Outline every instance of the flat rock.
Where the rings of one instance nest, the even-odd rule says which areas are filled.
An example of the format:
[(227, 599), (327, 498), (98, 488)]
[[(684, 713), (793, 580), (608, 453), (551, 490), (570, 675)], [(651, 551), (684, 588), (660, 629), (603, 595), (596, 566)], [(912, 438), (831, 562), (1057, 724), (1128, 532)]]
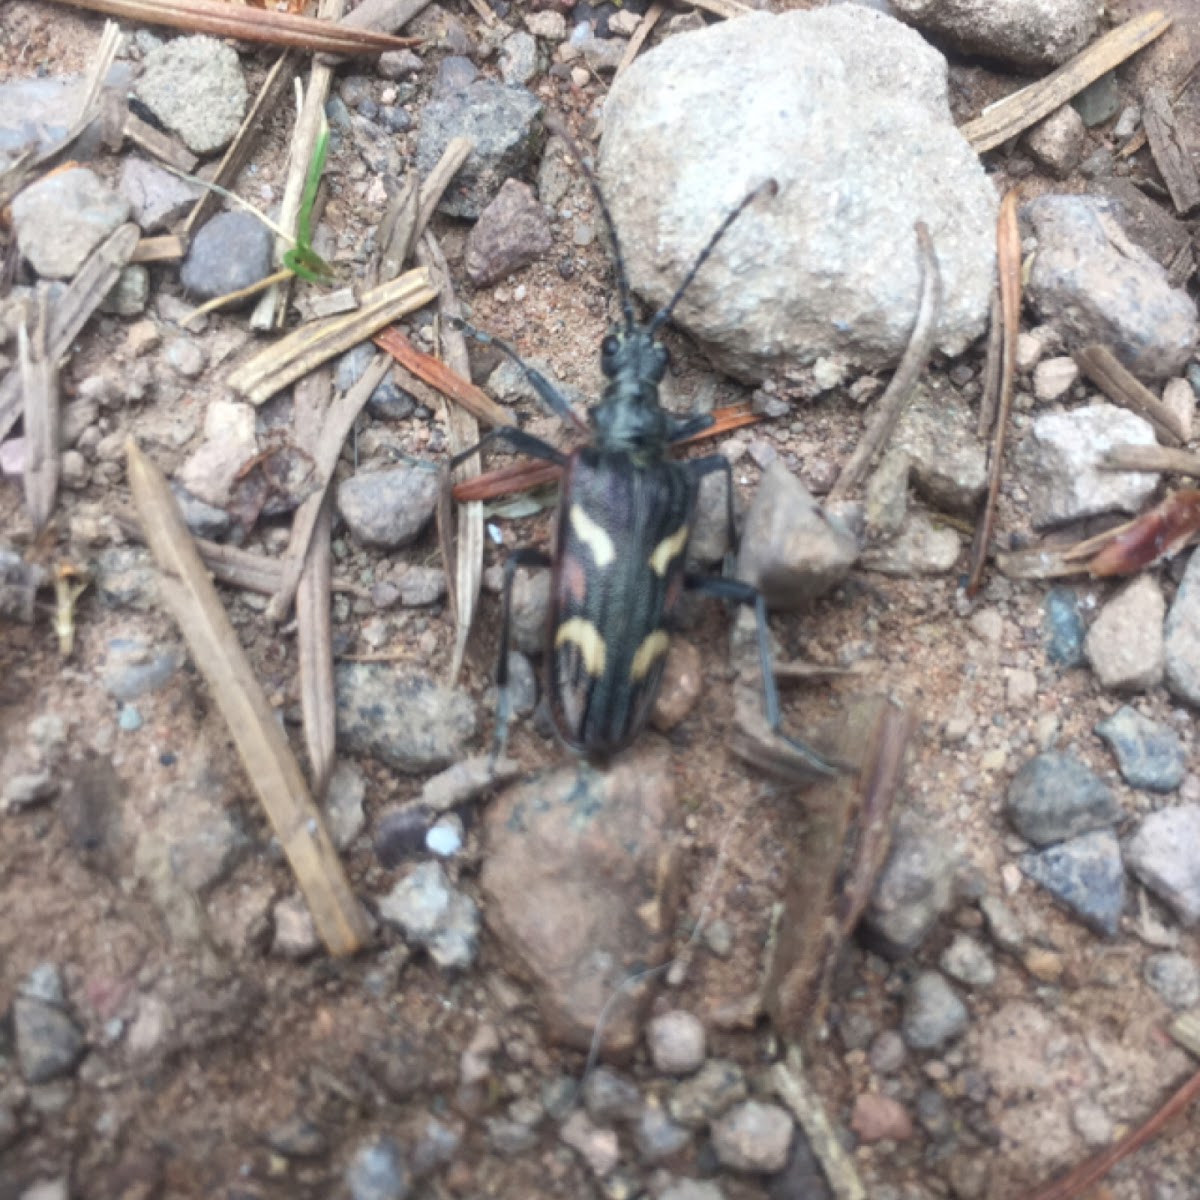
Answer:
[(863, 569), (900, 577), (945, 574), (955, 569), (961, 551), (961, 540), (955, 528), (938, 522), (926, 512), (913, 509), (906, 513), (898, 533), (890, 540), (866, 548), (861, 555), (860, 564)]
[(1163, 623), (1166, 605), (1160, 585), (1152, 574), (1142, 574), (1107, 602), (1089, 630), (1084, 645), (1086, 655), (1101, 685), (1114, 690), (1139, 691), (1153, 687), (1162, 680), (1166, 661), (1166, 646)]
[(1140, 511), (1158, 484), (1151, 473), (1107, 471), (1100, 468), (1105, 454), (1116, 445), (1155, 445), (1157, 440), (1150, 424), (1135, 414), (1107, 403), (1098, 403), (1066, 412), (1042, 412), (1033, 421), (1014, 454), (1014, 470), (1028, 491), (1030, 515), (1034, 525), (1041, 528), (1113, 511), (1133, 513)]
[(553, 243), (546, 214), (529, 186), (515, 179), (507, 179), (494, 198), (485, 208), (468, 236), (465, 266), (469, 278), (478, 286), (488, 286), (531, 263), (549, 250)]
[(896, 15), (923, 30), (946, 40), (962, 51), (1038, 72), (1057, 67), (1086, 46), (1097, 30), (1097, 10), (1088, 0), (949, 0), (892, 0), (891, 7)]
[(1170, 727), (1149, 718), (1128, 706), (1124, 706), (1111, 716), (1095, 726), (1095, 732), (1107, 742), (1114, 751), (1122, 777), (1132, 786), (1159, 792), (1168, 792), (1178, 787), (1184, 777), (1186, 758), (1180, 737)]
[(737, 564), (737, 577), (759, 588), (770, 608), (797, 608), (832, 589), (847, 575), (858, 554), (857, 542), (845, 528), (824, 514), (810, 493), (779, 459), (767, 467), (746, 517)]
[(249, 97), (237, 52), (227, 43), (208, 36), (193, 36), (174, 39), (152, 50), (145, 56), (142, 73), (135, 90), (137, 96), (167, 128), (176, 133), (193, 152), (203, 156), (222, 150), (233, 140), (245, 115)]
[(453, 217), (476, 219), (507, 178), (522, 176), (533, 161), (536, 133), (535, 122), (542, 109), (540, 101), (523, 87), (510, 87), (491, 79), (476, 79), (459, 88), (439, 90), (423, 108), (415, 158), (415, 168), (423, 178), (435, 166), (449, 142), (456, 137), (467, 136), (475, 146), (469, 158), (456, 175), (439, 206), (439, 210)]
[(1109, 937), (1116, 936), (1125, 901), (1125, 878), (1120, 848), (1116, 835), (1108, 830), (1098, 830), (1021, 857), (1019, 864), (1021, 870), (1095, 931)]
[(917, 304), (919, 269), (913, 223), (924, 220), (936, 245), (945, 298), (937, 342), (949, 354), (959, 353), (985, 325), (994, 270), (995, 191), (950, 118), (945, 60), (912, 30), (866, 6), (844, 5), (778, 15), (762, 13), (667, 39), (619, 75), (607, 99), (599, 173), (620, 234), (632, 285), (653, 307), (667, 303), (724, 217), (764, 180), (776, 179), (780, 193), (757, 201), (736, 220), (675, 311), (675, 320), (694, 334), (720, 369), (753, 382), (833, 354), (870, 367), (894, 364), (906, 348)]
[(1170, 1007), (1177, 1010), (1187, 1010), (1200, 1003), (1200, 968), (1185, 954), (1175, 951), (1153, 954), (1147, 959), (1144, 970), (1144, 978)]
[(437, 471), (413, 464), (405, 464), (373, 471), (361, 471), (341, 483), (337, 490), (337, 508), (354, 537), (365, 545), (385, 549), (396, 549), (414, 542), (431, 520), (437, 504), (440, 488), (439, 476)]
[[(36, 152), (48, 149), (64, 137), (77, 116), (85, 85), (83, 76), (56, 76), (12, 79), (0, 84), (0, 172), (6, 171), (26, 150)], [(74, 154), (79, 157), (77, 146)]]
[(203, 189), (154, 163), (137, 155), (131, 155), (123, 159), (119, 183), (120, 192), (130, 203), (133, 217), (146, 235), (165, 231), (185, 216), (195, 202), (203, 194)]
[(1096, 342), (1106, 344), (1129, 369), (1143, 379), (1159, 379), (1180, 373), (1188, 362), (1200, 334), (1196, 306), (1184, 290), (1171, 287), (1165, 270), (1126, 236), (1116, 218), (1112, 202), (1094, 197), (1045, 195), (1023, 205), (1020, 216), (1038, 238), (1026, 294), (1035, 311), (1065, 334), (1069, 350)]
[(589, 767), (570, 765), (507, 790), (487, 809), (485, 833), (487, 847), (481, 878), (487, 921), (511, 965), (530, 979), (550, 1035), (560, 1042), (586, 1050), (603, 1013), (602, 1052), (629, 1052), (639, 1040), (641, 1017), (653, 994), (654, 980), (642, 979), (630, 985), (630, 977), (667, 957), (674, 928), (680, 864), (680, 818), (668, 756), (657, 748), (637, 746), (603, 774)]
[(1190, 926), (1200, 923), (1200, 805), (1186, 804), (1152, 813), (1143, 820), (1126, 847), (1126, 860), (1134, 874), (1175, 912), (1182, 924)]
[(1175, 597), (1166, 618), (1164, 651), (1166, 683), (1172, 693), (1193, 706), (1200, 707), (1200, 555), (1193, 552), (1189, 560)]
[(181, 269), (180, 279), (185, 289), (193, 296), (203, 301), (251, 286), (267, 276), (272, 268), (274, 245), (272, 233), (259, 219), (248, 213), (237, 211), (217, 214), (203, 225), (192, 240)]
[(905, 1002), (902, 1020), (902, 1031), (906, 1044), (916, 1050), (935, 1050), (965, 1030), (969, 1022), (969, 1011), (955, 990), (938, 971), (927, 970), (918, 974), (910, 986)]
[(1010, 783), (1006, 802), (1009, 819), (1019, 834), (1034, 845), (1043, 846), (1093, 830), (1112, 827), (1123, 815), (1121, 806), (1110, 789), (1077, 759), (1066, 753), (1051, 751), (1036, 756), (1023, 765)]
[(31, 996), (18, 996), (12, 1003), (12, 1014), (18, 1060), (23, 1078), (30, 1084), (40, 1084), (70, 1074), (86, 1050), (84, 1035), (70, 1015), (56, 1004)]
[(18, 249), (40, 277), (53, 279), (72, 278), (93, 250), (129, 217), (130, 205), (88, 168), (76, 167), (47, 175), (22, 190), (12, 202), (13, 221)]
[(370, 663), (342, 663), (336, 668), (337, 732), (347, 750), (377, 758), (403, 773), (422, 773), (440, 769), (466, 756), (466, 746), (477, 732), (478, 720), (475, 704), (464, 692), (442, 686), (426, 676), (411, 672), (398, 672), (390, 665)]
[(965, 403), (951, 391), (933, 395), (919, 388), (897, 426), (891, 445), (907, 453), (911, 464), (911, 477), (916, 491), (934, 507), (952, 513), (973, 515), (987, 487), (987, 451), (975, 432), (976, 418)]
[(1025, 143), (1030, 152), (1039, 163), (1059, 178), (1065, 178), (1076, 168), (1087, 146), (1087, 128), (1079, 114), (1070, 104), (1063, 106), (1034, 126), (1026, 136)]
[(236, 401), (217, 400), (210, 403), (205, 412), (204, 439), (200, 446), (187, 458), (177, 473), (177, 481), (186, 490), (206, 504), (222, 509), (230, 503), (232, 490), (245, 464), (257, 454), (256, 411), (252, 405)]

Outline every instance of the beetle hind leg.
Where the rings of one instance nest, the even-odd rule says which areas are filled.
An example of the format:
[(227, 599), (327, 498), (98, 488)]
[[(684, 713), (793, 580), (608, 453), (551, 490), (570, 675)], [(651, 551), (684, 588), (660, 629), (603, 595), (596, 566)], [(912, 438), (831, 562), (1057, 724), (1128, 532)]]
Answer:
[(763, 691), (764, 716), (772, 733), (787, 743), (803, 761), (803, 765), (817, 777), (826, 778), (838, 774), (838, 767), (802, 740), (791, 736), (781, 730), (781, 709), (777, 684), (774, 675), (765, 604), (761, 592), (753, 585), (737, 579), (689, 574), (684, 578), (687, 589), (712, 597), (754, 607), (757, 630), (757, 644)]

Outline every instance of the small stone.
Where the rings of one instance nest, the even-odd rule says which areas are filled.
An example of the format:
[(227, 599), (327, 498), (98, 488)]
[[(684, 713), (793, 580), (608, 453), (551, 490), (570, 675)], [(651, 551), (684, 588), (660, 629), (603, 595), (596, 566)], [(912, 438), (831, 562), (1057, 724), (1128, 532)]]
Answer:
[(1184, 378), (1173, 378), (1165, 384), (1162, 397), (1163, 404), (1175, 414), (1183, 431), (1182, 438), (1185, 443), (1191, 441), (1196, 407), (1196, 394), (1188, 380)]
[(909, 510), (897, 536), (891, 541), (865, 549), (861, 556), (860, 565), (865, 569), (889, 575), (909, 578), (930, 575), (946, 574), (955, 568), (961, 551), (961, 541), (955, 529), (934, 520), (926, 513), (919, 510)]
[(722, 919), (718, 918), (705, 925), (703, 932), (704, 942), (709, 951), (717, 958), (726, 959), (732, 954), (734, 946), (734, 937), (733, 930), (729, 923)]
[(1116, 836), (1110, 830), (1100, 830), (1075, 837), (1037, 852), (1023, 855), (1020, 860), (1020, 869), (1046, 890), (1096, 932), (1112, 938), (1117, 932), (1125, 901), (1125, 878), (1120, 849)]
[(306, 902), (300, 896), (291, 896), (276, 902), (272, 914), (274, 927), (273, 954), (296, 961), (301, 961), (310, 957), (318, 951), (321, 945), (311, 913)]
[[(247, 288), (265, 278), (271, 270), (274, 247), (272, 232), (255, 217), (242, 211), (219, 213), (204, 224), (192, 239), (180, 273), (180, 281), (187, 292), (202, 301)], [(251, 298), (243, 302), (243, 306), (253, 302)]]
[(1124, 706), (1113, 715), (1095, 726), (1095, 732), (1111, 746), (1117, 758), (1122, 777), (1132, 786), (1159, 792), (1168, 792), (1178, 787), (1183, 780), (1186, 764), (1186, 757), (1180, 737), (1169, 727), (1144, 716), (1129, 706)]
[(901, 1036), (897, 1031), (888, 1029), (880, 1032), (871, 1044), (868, 1054), (868, 1061), (872, 1070), (881, 1075), (890, 1075), (899, 1071), (906, 1061), (907, 1049)]
[(681, 1076), (693, 1073), (703, 1064), (706, 1052), (706, 1040), (704, 1026), (693, 1014), (679, 1009), (656, 1016), (649, 1024), (647, 1030), (647, 1041), (655, 1069), (665, 1074)]
[(411, 1190), (410, 1174), (399, 1145), (385, 1134), (360, 1147), (356, 1152), (347, 1171), (346, 1178), (352, 1200), (406, 1200)]
[(481, 213), (468, 238), (466, 261), (466, 272), (476, 286), (489, 286), (534, 261), (549, 250), (553, 243), (547, 218), (529, 186), (514, 179), (507, 179), (495, 197)]
[(669, 1159), (681, 1153), (688, 1145), (692, 1137), (691, 1131), (673, 1121), (656, 1101), (650, 1101), (645, 1105), (637, 1119), (633, 1132), (639, 1154), (647, 1163), (654, 1163)]
[(1166, 619), (1164, 652), (1166, 684), (1171, 693), (1196, 707), (1200, 707), (1200, 554), (1192, 552)]
[(720, 1163), (731, 1170), (762, 1173), (772, 1173), (783, 1169), (787, 1161), (794, 1125), (791, 1115), (780, 1106), (747, 1099), (713, 1122), (711, 1132), (713, 1148)]
[(708, 1059), (696, 1074), (679, 1083), (670, 1096), (668, 1107), (671, 1117), (681, 1125), (694, 1128), (702, 1126), (723, 1113), (747, 1096), (747, 1086), (743, 1072), (734, 1062), (718, 1059)]
[(102, 678), (105, 690), (116, 699), (127, 702), (134, 701), (161, 689), (169, 682), (184, 662), (184, 655), (179, 648), (158, 649), (139, 639), (113, 638), (107, 644)]
[(662, 732), (668, 732), (686, 719), (699, 699), (703, 684), (703, 664), (699, 649), (692, 643), (677, 637), (672, 639), (663, 671), (662, 681), (651, 716), (651, 723)]
[(524, 31), (516, 31), (508, 36), (502, 43), (498, 63), (502, 79), (510, 86), (520, 86), (529, 82), (538, 71), (538, 47), (534, 36)]
[(432, 853), (441, 858), (451, 858), (461, 852), (463, 844), (463, 827), (461, 819), (455, 814), (449, 814), (431, 826), (425, 836), (425, 847)]
[(1079, 761), (1068, 754), (1052, 751), (1036, 756), (1025, 763), (1010, 784), (1006, 800), (1007, 813), (1014, 827), (1021, 836), (1034, 845), (1042, 846), (1093, 830), (1112, 826), (1123, 816), (1122, 809), (1112, 791)]
[(1043, 983), (1054, 985), (1060, 982), (1065, 971), (1065, 965), (1061, 955), (1053, 951), (1040, 947), (1031, 947), (1022, 955), (1022, 964), (1032, 977)]
[(10, 776), (5, 782), (0, 797), (0, 803), (6, 812), (14, 812), (34, 807), (52, 798), (58, 792), (58, 785), (48, 772), (37, 772)]
[(432, 1115), (426, 1115), (419, 1120), (411, 1142), (410, 1163), (414, 1176), (420, 1179), (455, 1161), (460, 1151), (464, 1131), (460, 1124), (441, 1120)]
[(363, 804), (366, 786), (363, 774), (356, 764), (347, 760), (338, 760), (330, 777), (325, 799), (326, 822), (332, 839), (337, 849), (343, 851), (349, 848), (361, 833), (365, 824)]
[(1025, 944), (1025, 932), (1015, 914), (997, 897), (989, 895), (980, 899), (980, 908), (987, 923), (988, 932), (999, 949), (1011, 954), (1017, 954)]
[(1168, 622), (1166, 636), (1163, 622), (1166, 606), (1161, 587), (1154, 575), (1142, 574), (1107, 602), (1089, 631), (1085, 643), (1085, 652), (1102, 686), (1113, 690), (1140, 691), (1156, 686), (1163, 678), (1168, 658), (1168, 638), (1172, 625)]
[(440, 494), (438, 472), (407, 464), (375, 471), (360, 471), (341, 483), (337, 490), (337, 508), (354, 536), (365, 545), (385, 549), (396, 549), (412, 543), (421, 533), (432, 518)]
[(586, 1076), (583, 1086), (583, 1100), (589, 1114), (597, 1123), (635, 1120), (641, 1115), (644, 1106), (640, 1091), (634, 1083), (611, 1068), (599, 1065)]
[(299, 1116), (295, 1116), (270, 1130), (267, 1135), (267, 1142), (275, 1151), (287, 1158), (294, 1159), (308, 1159), (322, 1157), (328, 1150), (328, 1141), (321, 1129), (311, 1121)]
[(1005, 672), (1006, 698), (1008, 708), (1025, 711), (1032, 707), (1037, 698), (1038, 690), (1037, 676), (1032, 670), (1021, 668), (1010, 668)]
[(1114, 72), (1109, 71), (1078, 93), (1071, 102), (1081, 118), (1081, 123), (1087, 128), (1093, 128), (1113, 118), (1120, 109), (1121, 98)]
[(1034, 371), (1034, 395), (1040, 403), (1054, 403), (1066, 396), (1079, 378), (1080, 374), (1079, 368), (1072, 357), (1055, 357), (1039, 361)]
[(1018, 337), (1016, 360), (1016, 367), (1019, 372), (1026, 374), (1033, 370), (1046, 352), (1046, 344), (1044, 340), (1029, 332), (1021, 332)]
[(944, 972), (961, 983), (975, 987), (988, 987), (995, 981), (996, 973), (995, 964), (985, 947), (974, 938), (966, 934), (958, 934), (940, 957), (939, 964)]
[(377, 61), (377, 72), (381, 78), (388, 80), (396, 80), (408, 78), (419, 73), (424, 65), (420, 56), (409, 48), (395, 51), (387, 51), (380, 55)]
[(204, 370), (206, 363), (205, 355), (201, 346), (191, 339), (185, 338), (177, 338), (168, 344), (166, 351), (166, 360), (181, 378), (190, 379), (197, 378)]
[(1091, 1100), (1081, 1100), (1072, 1105), (1071, 1116), (1073, 1125), (1089, 1148), (1098, 1149), (1110, 1144), (1114, 1138), (1113, 1122), (1100, 1104)]
[(1085, 657), (1084, 647), (1086, 630), (1075, 592), (1065, 587), (1054, 587), (1047, 594), (1044, 604), (1044, 630), (1047, 657), (1051, 663), (1065, 667), (1073, 667), (1083, 664)]
[(136, 732), (142, 728), (144, 721), (138, 709), (131, 705), (123, 705), (118, 715), (118, 727), (122, 732), (131, 733)]
[(203, 192), (199, 186), (183, 179), (155, 163), (136, 155), (131, 155), (123, 160), (119, 185), (121, 194), (130, 202), (133, 217), (146, 235), (167, 231), (176, 222), (183, 218)]
[(912, 1137), (914, 1130), (911, 1117), (902, 1103), (890, 1097), (874, 1093), (861, 1093), (856, 1097), (849, 1127), (861, 1141), (868, 1144), (884, 1140), (905, 1141)]
[(937, 1049), (964, 1031), (969, 1023), (969, 1013), (967, 1007), (942, 975), (935, 971), (923, 971), (912, 981), (906, 998), (902, 1023), (902, 1030), (905, 1041), (912, 1049), (923, 1050)]
[(71, 1017), (58, 1004), (27, 996), (18, 996), (11, 1005), (17, 1055), (22, 1077), (30, 1084), (42, 1084), (71, 1074), (87, 1049), (84, 1035)]
[(1034, 127), (1026, 137), (1025, 142), (1035, 159), (1059, 178), (1066, 178), (1077, 166), (1087, 145), (1087, 131), (1083, 120), (1075, 108), (1068, 104), (1061, 107)]
[(900, 532), (907, 514), (909, 478), (912, 464), (907, 452), (893, 447), (887, 451), (867, 482), (865, 494), (867, 535), (870, 541), (887, 540)]
[(149, 275), (146, 267), (139, 264), (131, 264), (121, 269), (116, 281), (100, 306), (101, 311), (108, 314), (125, 317), (137, 316), (145, 311), (149, 294)]
[(909, 455), (914, 488), (930, 505), (940, 510), (973, 515), (987, 487), (987, 452), (976, 432), (976, 417), (953, 390), (947, 394), (931, 394), (918, 386), (916, 394), (904, 411), (891, 444)]
[(1126, 848), (1126, 858), (1131, 870), (1150, 890), (1173, 909), (1182, 924), (1190, 926), (1200, 923), (1200, 805), (1184, 804), (1152, 813), (1143, 820)]
[(596, 1176), (602, 1178), (611, 1173), (619, 1161), (619, 1144), (615, 1131), (596, 1126), (585, 1112), (576, 1109), (559, 1129), (559, 1138), (567, 1145), (576, 1151)]
[(170, 486), (186, 525), (197, 536), (217, 541), (228, 533), (232, 524), (231, 518), (225, 510), (205, 502), (177, 483)]
[(1170, 1008), (1177, 1010), (1189, 1009), (1200, 1003), (1200, 968), (1186, 955), (1176, 951), (1152, 954), (1145, 963), (1144, 978)]
[(565, 16), (560, 12), (551, 10), (524, 13), (523, 18), (527, 29), (535, 36), (549, 41), (560, 42), (566, 38), (567, 32)]
[(420, 864), (395, 885), (390, 893), (379, 902), (379, 913), (384, 920), (399, 927), (409, 941), (427, 949), (439, 966), (448, 969), (461, 969), (472, 965), (478, 950), (479, 911), (471, 897), (452, 889), (442, 867), (436, 863)]

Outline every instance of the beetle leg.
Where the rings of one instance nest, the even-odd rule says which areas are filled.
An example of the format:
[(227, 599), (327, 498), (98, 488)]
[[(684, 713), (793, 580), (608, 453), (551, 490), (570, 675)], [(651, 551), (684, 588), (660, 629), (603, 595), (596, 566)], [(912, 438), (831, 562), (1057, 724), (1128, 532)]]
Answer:
[(672, 444), (684, 441), (699, 434), (712, 427), (714, 420), (712, 413), (702, 413), (682, 418), (674, 418), (673, 427), (668, 437), (668, 443)]
[(733, 558), (737, 548), (737, 535), (734, 512), (734, 494), (731, 463), (724, 455), (715, 454), (702, 458), (688, 461), (684, 465), (694, 483), (698, 484), (706, 476), (720, 471), (725, 474), (728, 547), (725, 564), (725, 576), (732, 575)]
[(455, 319), (454, 326), (482, 345), (493, 345), (504, 354), (520, 368), (525, 378), (548, 408), (563, 421), (587, 432), (588, 425), (557, 387), (539, 371), (527, 364), (510, 344), (500, 338), (477, 329), (461, 319)]
[(454, 469), (475, 454), (487, 444), (498, 439), (506, 440), (513, 449), (535, 458), (562, 466), (567, 463), (567, 456), (550, 444), (516, 426), (502, 425), (488, 430), (475, 445), (453, 456), (450, 460), (450, 468)]
[(511, 621), (511, 593), (516, 572), (520, 567), (535, 568), (551, 567), (553, 559), (545, 552), (531, 548), (518, 548), (509, 553), (505, 563), (502, 599), (502, 621), (498, 661), (495, 675), (498, 694), (496, 725), (492, 755), (493, 763), (503, 757), (507, 745), (508, 727), (511, 714), (511, 699), (508, 686), (508, 659)]
[(756, 616), (758, 649), (763, 688), (765, 717), (772, 732), (783, 739), (802, 756), (808, 766), (819, 775), (831, 776), (837, 773), (837, 767), (802, 741), (791, 737), (780, 730), (781, 712), (777, 683), (774, 676), (765, 604), (761, 592), (751, 584), (735, 579), (687, 574), (684, 585), (690, 590), (716, 598), (754, 606)]

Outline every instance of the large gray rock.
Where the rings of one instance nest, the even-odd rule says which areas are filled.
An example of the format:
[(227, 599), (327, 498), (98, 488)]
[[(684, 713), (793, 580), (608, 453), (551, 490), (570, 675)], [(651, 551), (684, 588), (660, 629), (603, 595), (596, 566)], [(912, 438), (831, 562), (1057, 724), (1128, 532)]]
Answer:
[(1097, 197), (1048, 195), (1029, 202), (1021, 208), (1021, 217), (1038, 239), (1026, 293), (1037, 314), (1063, 332), (1071, 349), (1095, 342), (1107, 344), (1127, 367), (1141, 377), (1154, 380), (1182, 372), (1200, 335), (1196, 306), (1185, 290), (1171, 287), (1166, 270), (1126, 237), (1117, 220), (1115, 202)]
[(1096, 31), (1098, 7), (1090, 0), (891, 0), (891, 9), (898, 17), (945, 39), (964, 52), (992, 58), (1021, 67), (1038, 70), (1056, 67), (1083, 48)]
[(975, 155), (954, 128), (948, 108), (945, 60), (916, 34), (875, 10), (848, 5), (782, 15), (757, 14), (670, 39), (641, 58), (617, 79), (606, 105), (600, 176), (618, 227), (633, 287), (655, 306), (667, 302), (724, 216), (752, 190), (772, 178), (780, 185), (776, 197), (759, 199), (736, 221), (675, 312), (722, 368), (751, 381), (834, 354), (874, 367), (896, 362), (907, 343), (917, 304), (919, 271), (914, 223), (924, 220), (936, 246), (945, 296), (937, 343), (956, 354), (984, 328), (994, 270), (995, 194)]
[(130, 205), (89, 169), (78, 167), (45, 176), (22, 191), (11, 204), (18, 248), (40, 276), (53, 279), (73, 277), (96, 247), (129, 217)]

